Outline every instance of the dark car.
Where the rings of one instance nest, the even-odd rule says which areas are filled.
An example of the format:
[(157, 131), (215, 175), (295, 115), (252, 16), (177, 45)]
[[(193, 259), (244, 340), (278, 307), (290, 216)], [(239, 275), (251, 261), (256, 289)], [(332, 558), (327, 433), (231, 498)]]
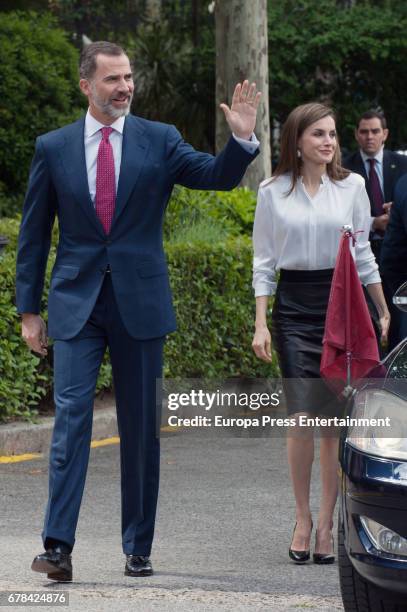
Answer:
[(338, 529), (338, 542), (340, 585), (345, 611), (370, 612), (407, 612), (407, 337), (386, 358), (379, 367), (369, 374), (369, 378), (354, 394), (348, 407), (347, 414), (350, 418), (366, 419), (366, 424), (349, 425), (342, 434), (340, 447), (341, 483)]

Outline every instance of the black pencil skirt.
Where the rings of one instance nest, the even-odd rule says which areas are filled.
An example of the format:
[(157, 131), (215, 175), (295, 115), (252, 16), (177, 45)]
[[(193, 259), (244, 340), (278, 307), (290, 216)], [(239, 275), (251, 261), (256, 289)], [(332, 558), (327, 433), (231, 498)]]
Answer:
[(281, 270), (272, 312), (272, 336), (273, 346), (277, 354), (283, 382), (283, 386), (289, 415), (301, 412), (314, 416), (341, 416), (343, 409), (342, 404), (320, 376), (320, 367), (325, 321), (333, 273), (333, 269), (307, 271), (289, 270)]

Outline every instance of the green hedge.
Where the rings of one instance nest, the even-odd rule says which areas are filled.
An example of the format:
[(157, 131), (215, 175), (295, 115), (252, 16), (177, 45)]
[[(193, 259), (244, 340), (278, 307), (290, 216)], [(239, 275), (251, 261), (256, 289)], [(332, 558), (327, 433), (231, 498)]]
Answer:
[(21, 327), (14, 303), (15, 250), (18, 228), (18, 223), (13, 220), (1, 220), (0, 227), (0, 234), (6, 235), (10, 242), (0, 258), (0, 398), (0, 419), (4, 420), (13, 416), (22, 416), (28, 418), (31, 410), (45, 393), (45, 380), (42, 365), (39, 358), (32, 353), (28, 351), (21, 339)]
[(251, 236), (253, 226), (256, 203), (256, 193), (245, 187), (226, 192), (190, 190), (176, 185), (165, 218), (164, 233), (165, 239), (174, 242), (174, 236), (185, 238), (189, 236), (191, 227), (207, 222), (213, 222), (217, 228), (231, 236), (246, 235)]
[[(210, 243), (205, 239), (201, 241), (165, 243), (179, 330), (168, 337), (165, 352), (165, 376), (169, 378), (184, 377), (264, 377), (276, 375), (275, 365), (271, 367), (256, 359), (252, 352), (251, 346), (255, 309), (255, 303), (251, 287), (252, 254), (250, 240), (245, 236), (227, 238), (220, 243)], [(21, 337), (20, 319), (14, 306), (15, 278), (15, 258), (19, 219), (0, 219), (0, 234), (6, 235), (10, 241), (0, 259), (0, 310), (2, 314), (0, 326), (0, 419), (6, 420), (12, 417), (32, 418), (39, 399), (51, 393), (51, 350), (47, 358), (41, 360), (28, 351)], [(55, 256), (55, 246), (58, 231), (55, 227), (47, 270), (42, 315), (46, 319), (46, 297), (49, 285), (49, 278)], [(111, 371), (107, 354), (98, 381), (97, 391), (111, 386)]]
[(177, 244), (167, 244), (166, 249), (178, 326), (177, 333), (170, 335), (166, 345), (165, 362), (165, 376), (170, 377), (265, 377), (272, 375), (272, 368), (255, 358), (251, 348), (255, 313), (255, 302), (251, 286), (252, 255), (251, 244), (247, 237), (230, 238), (223, 243), (210, 245), (204, 242)]

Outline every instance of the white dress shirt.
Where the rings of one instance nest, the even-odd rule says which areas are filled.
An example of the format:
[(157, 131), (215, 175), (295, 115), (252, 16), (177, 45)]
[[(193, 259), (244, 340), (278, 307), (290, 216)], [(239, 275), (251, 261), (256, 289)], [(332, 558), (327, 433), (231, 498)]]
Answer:
[(254, 253), (253, 276), (253, 285), (255, 296), (272, 295), (276, 288), (276, 272), (282, 268), (290, 270), (314, 270), (334, 268), (342, 234), (341, 229), (343, 225), (350, 225), (353, 231), (363, 230), (362, 234), (357, 234), (356, 248), (351, 247), (361, 281), (364, 285), (381, 282), (377, 265), (368, 240), (370, 223), (370, 205), (363, 178), (357, 174), (352, 173), (342, 181), (332, 182), (327, 175), (322, 176), (320, 188), (314, 197), (310, 197), (300, 177), (295, 188), (289, 196), (285, 196), (291, 185), (291, 176), (286, 174), (275, 179), (268, 179), (262, 182), (259, 189), (253, 232)]
[[(88, 110), (85, 118), (84, 139), (86, 165), (90, 197), (93, 203), (95, 202), (96, 188), (97, 154), (100, 142), (102, 137), (101, 130), (105, 125), (96, 120)], [(113, 131), (110, 135), (109, 140), (112, 145), (115, 167), (116, 194), (117, 192), (121, 164), (123, 133), (125, 117), (122, 116), (110, 125)], [(250, 139), (246, 140), (233, 135), (236, 141), (247, 151), (253, 154), (259, 146), (259, 142), (254, 133), (253, 133)]]

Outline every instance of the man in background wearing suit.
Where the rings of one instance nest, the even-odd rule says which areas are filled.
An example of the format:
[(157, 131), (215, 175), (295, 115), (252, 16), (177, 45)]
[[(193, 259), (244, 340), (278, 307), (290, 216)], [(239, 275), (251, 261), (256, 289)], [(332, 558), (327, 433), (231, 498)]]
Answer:
[(31, 569), (47, 574), (51, 580), (72, 581), (71, 556), (89, 457), (94, 391), (105, 349), (109, 347), (115, 388), (121, 458), (122, 546), (126, 556), (125, 575), (144, 576), (153, 574), (150, 554), (154, 530), (159, 478), (159, 440), (156, 433), (160, 420), (156, 405), (156, 381), (162, 377), (162, 352), (166, 335), (176, 328), (162, 237), (163, 216), (175, 183), (194, 189), (229, 190), (238, 185), (247, 168), (258, 152), (258, 142), (253, 134), (260, 95), (247, 81), (236, 86), (231, 107), (221, 104), (232, 134), (223, 151), (216, 156), (196, 151), (184, 141), (174, 126), (146, 120), (129, 114), (134, 88), (133, 77), (129, 59), (121, 47), (107, 42), (95, 42), (86, 47), (81, 56), (79, 85), (89, 104), (88, 113), (74, 123), (38, 137), (25, 200), (18, 246), (16, 289), (18, 310), (22, 315), (22, 335), (31, 349), (44, 356), (47, 351), (47, 329), (39, 314), (46, 266), (54, 221), (58, 216), (59, 240), (48, 299), (48, 333), (54, 340), (54, 379), (55, 421), (50, 456), (49, 495), (42, 535), (45, 551), (34, 559)]
[[(384, 149), (384, 144), (388, 136), (387, 122), (383, 114), (372, 109), (362, 115), (355, 130), (355, 137), (360, 149), (343, 160), (344, 167), (364, 177), (371, 205), (371, 228), (370, 239), (372, 250), (379, 265), (379, 270), (382, 275), (381, 263), (381, 250), (385, 233), (389, 219), (394, 196), (395, 185), (400, 177), (407, 172), (407, 157)], [(392, 301), (392, 294), (390, 289), (384, 281), (383, 288), (392, 319), (397, 316)], [(388, 350), (395, 346), (397, 335), (394, 325), (391, 321), (388, 339)]]

